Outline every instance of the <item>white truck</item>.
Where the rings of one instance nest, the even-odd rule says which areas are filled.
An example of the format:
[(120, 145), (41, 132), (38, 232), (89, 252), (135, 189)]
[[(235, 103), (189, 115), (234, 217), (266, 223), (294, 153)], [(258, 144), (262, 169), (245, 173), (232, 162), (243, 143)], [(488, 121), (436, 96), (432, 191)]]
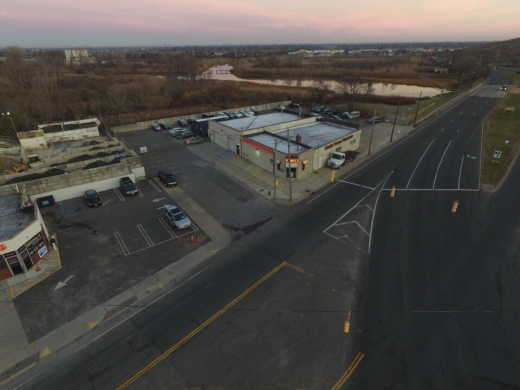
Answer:
[(327, 162), (327, 166), (331, 167), (333, 169), (339, 169), (343, 166), (345, 165), (346, 157), (345, 153), (337, 151), (332, 153), (331, 157)]

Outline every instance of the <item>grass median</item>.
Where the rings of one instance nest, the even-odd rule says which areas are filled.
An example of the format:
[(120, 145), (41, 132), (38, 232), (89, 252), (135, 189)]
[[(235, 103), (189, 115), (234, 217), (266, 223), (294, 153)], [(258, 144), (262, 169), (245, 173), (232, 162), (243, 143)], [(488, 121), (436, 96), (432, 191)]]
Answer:
[[(512, 92), (508, 94), (498, 105), (490, 116), (487, 121), (487, 129), (484, 149), (483, 160), (482, 183), (495, 186), (502, 180), (514, 158), (517, 151), (520, 147), (520, 94)], [(497, 150), (501, 152), (500, 158), (495, 158), (494, 154)], [(507, 111), (506, 107), (513, 107), (514, 111)]]

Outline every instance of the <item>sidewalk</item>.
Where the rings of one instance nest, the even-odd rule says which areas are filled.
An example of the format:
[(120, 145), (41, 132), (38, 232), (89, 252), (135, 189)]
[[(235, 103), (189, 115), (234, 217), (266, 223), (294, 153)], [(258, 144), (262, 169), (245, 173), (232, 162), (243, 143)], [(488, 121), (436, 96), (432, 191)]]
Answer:
[[(40, 265), (41, 271), (35, 271), (36, 278), (18, 286), (10, 288), (5, 282), (0, 282), (0, 385), (13, 377), (21, 374), (44, 358), (83, 336), (102, 323), (107, 321), (171, 283), (180, 283), (185, 280), (190, 271), (230, 244), (231, 238), (227, 231), (183, 191), (179, 203), (208, 235), (212, 240), (207, 244), (113, 298), (36, 341), (29, 344), (12, 300), (11, 291), (17, 296), (36, 283), (48, 272), (55, 272), (59, 262), (59, 254), (55, 251), (55, 255), (50, 257), (44, 268)], [(274, 180), (272, 174), (259, 167), (245, 161), (232, 152), (217, 147), (215, 153), (215, 167), (265, 198), (282, 205), (295, 204), (330, 183), (332, 169), (325, 167), (301, 180), (292, 180), (292, 203), (290, 200), (289, 179), (277, 177), (279, 183), (274, 200)], [(393, 144), (389, 142), (393, 124), (384, 122), (375, 125), (372, 138), (371, 157)], [(359, 155), (355, 162), (349, 163), (336, 174), (343, 174), (354, 169), (367, 159), (372, 126), (362, 129)], [(418, 123), (424, 122), (438, 113), (444, 112), (479, 86), (465, 92), (443, 106), (436, 108), (420, 119)], [(188, 149), (209, 164), (213, 163), (211, 155), (211, 144), (205, 143)], [(411, 126), (396, 125), (392, 142), (398, 141), (412, 132), (415, 128)]]

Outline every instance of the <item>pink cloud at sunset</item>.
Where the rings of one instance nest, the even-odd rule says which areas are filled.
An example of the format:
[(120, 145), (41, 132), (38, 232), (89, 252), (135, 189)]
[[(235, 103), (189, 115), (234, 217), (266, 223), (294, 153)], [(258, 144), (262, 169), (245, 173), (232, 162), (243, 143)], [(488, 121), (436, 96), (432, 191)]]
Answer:
[(324, 3), (306, 0), (295, 2), (236, 0), (223, 0), (218, 2), (207, 0), (194, 0), (187, 2), (160, 0), (126, 0), (75, 2), (60, 0), (19, 0), (2, 5), (0, 11), (0, 46), (15, 45), (28, 46), (123, 45), (127, 46), (142, 45), (244, 44), (348, 42), (356, 43), (367, 42), (446, 41), (487, 41), (511, 39), (520, 36), (520, 29), (516, 18), (520, 13), (520, 2), (513, 0), (434, 1), (422, 0), (369, 0), (354, 3), (337, 0), (330, 0)]

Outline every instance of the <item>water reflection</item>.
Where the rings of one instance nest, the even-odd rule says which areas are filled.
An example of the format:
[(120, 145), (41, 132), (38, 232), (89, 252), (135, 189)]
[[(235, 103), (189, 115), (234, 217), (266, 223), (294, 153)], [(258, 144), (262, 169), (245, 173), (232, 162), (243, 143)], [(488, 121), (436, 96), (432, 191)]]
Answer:
[[(221, 65), (209, 69), (208, 72), (213, 80), (244, 81), (262, 84), (282, 86), (290, 86), (294, 85), (300, 87), (311, 87), (315, 84), (316, 80), (288, 79), (278, 79), (274, 80), (264, 79), (242, 79), (230, 73), (232, 66), (228, 65)], [(371, 83), (370, 86), (376, 95), (395, 95), (411, 97), (418, 97), (422, 93), (423, 97), (430, 96), (434, 96), (442, 92), (440, 88), (425, 87), (413, 85), (409, 85), (382, 83)], [(328, 84), (330, 89), (336, 91), (340, 90), (338, 83), (339, 82), (328, 80), (324, 82)]]

